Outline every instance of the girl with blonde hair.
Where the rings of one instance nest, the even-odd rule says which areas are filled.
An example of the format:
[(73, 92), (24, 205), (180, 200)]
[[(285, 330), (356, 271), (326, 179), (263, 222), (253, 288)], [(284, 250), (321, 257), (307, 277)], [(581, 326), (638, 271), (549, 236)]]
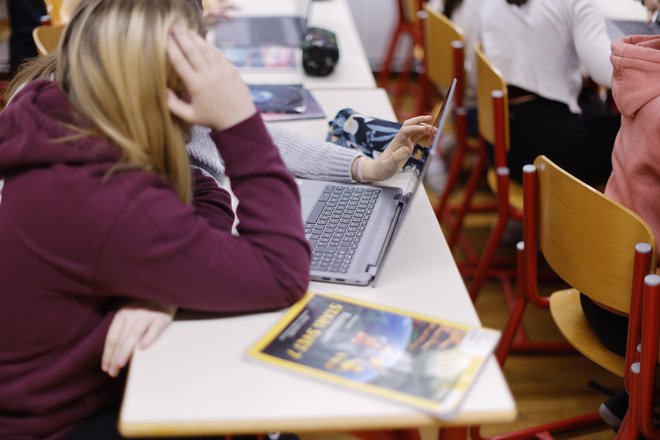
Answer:
[[(405, 121), (401, 129), (381, 155), (372, 159), (362, 155), (359, 151), (345, 148), (330, 143), (317, 140), (274, 124), (266, 126), (278, 149), (287, 168), (294, 174), (301, 177), (340, 181), (375, 181), (387, 179), (397, 172), (410, 155), (413, 144), (431, 140), (434, 129), (426, 123), (430, 120), (430, 116), (419, 116)], [(128, 362), (134, 347), (147, 348), (171, 321), (175, 308), (133, 299), (127, 302), (118, 310), (108, 332), (102, 359), (102, 369), (114, 377)], [(210, 134), (212, 129), (199, 125), (193, 125), (187, 147), (191, 165), (207, 175), (211, 176), (222, 186), (225, 178), (225, 165)], [(55, 54), (34, 61), (19, 72), (5, 93), (6, 101), (11, 101), (16, 92), (34, 79), (54, 79), (57, 68)], [(111, 66), (109, 68), (122, 70), (118, 77), (149, 77), (141, 72), (138, 64), (128, 61), (125, 67)], [(81, 0), (63, 0), (60, 12), (63, 22), (67, 23)], [(226, 3), (210, 5), (206, 18), (217, 20), (232, 6)], [(202, 15), (201, 2), (197, 0), (188, 0), (198, 15)], [(115, 93), (123, 87), (118, 85), (113, 92), (109, 89), (104, 93)], [(126, 89), (125, 97), (133, 96), (133, 92)], [(135, 87), (137, 83), (130, 83), (127, 88)], [(95, 82), (99, 78), (84, 79)]]
[[(105, 411), (115, 409), (123, 386), (99, 368), (106, 335), (117, 309), (130, 299), (198, 310), (232, 313), (264, 311), (288, 306), (300, 298), (308, 284), (310, 254), (302, 226), (296, 185), (283, 163), (235, 68), (202, 38), (199, 11), (187, 0), (89, 0), (74, 12), (57, 55), (56, 81), (36, 80), (21, 89), (0, 116), (0, 310), (0, 335), (0, 439), (46, 438), (55, 439), (76, 438)], [(238, 236), (231, 233), (234, 218), (229, 194), (197, 169), (191, 170), (185, 148), (191, 123), (208, 126), (238, 200)]]

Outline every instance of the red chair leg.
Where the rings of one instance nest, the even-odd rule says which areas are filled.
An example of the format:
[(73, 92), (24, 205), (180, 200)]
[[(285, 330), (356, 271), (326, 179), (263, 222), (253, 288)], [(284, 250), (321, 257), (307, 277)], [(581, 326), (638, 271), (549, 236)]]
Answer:
[(480, 427), (471, 427), (470, 430), (472, 440), (520, 440), (543, 439), (550, 439), (554, 438), (551, 434), (560, 434), (605, 424), (597, 411), (596, 412), (567, 419), (556, 421), (541, 425), (487, 437), (480, 436)]
[(429, 80), (425, 72), (422, 71), (419, 78), (419, 85), (417, 93), (417, 100), (416, 115), (421, 115), (427, 113), (430, 107), (429, 103), (430, 101), (430, 97), (432, 90)]
[(349, 432), (350, 435), (357, 437), (362, 440), (398, 440), (398, 436), (396, 431), (390, 430), (383, 430), (379, 431), (357, 431)]
[(641, 434), (638, 425), (634, 421), (636, 418), (633, 412), (629, 410), (621, 424), (618, 430), (615, 438), (618, 440), (638, 440)]
[(411, 49), (406, 55), (400, 71), (399, 76), (397, 79), (397, 84), (393, 91), (394, 96), (392, 105), (396, 109), (400, 109), (402, 106), (402, 100), (405, 95), (409, 85), (410, 72), (412, 68), (413, 62), (413, 49)]
[(397, 47), (400, 36), (403, 34), (403, 23), (401, 22), (401, 18), (399, 18), (399, 22), (396, 27), (392, 35), (388, 48), (385, 59), (383, 62), (381, 69), (377, 77), (378, 84), (382, 87), (386, 87), (389, 82), (390, 78), (391, 70), (391, 65), (394, 55), (394, 53)]
[(358, 431), (350, 432), (350, 434), (359, 438), (362, 440), (421, 440), (421, 436), (419, 430), (414, 428), (409, 429), (390, 430), (370, 431)]
[(449, 235), (448, 246), (453, 250), (458, 240), (460, 234), (463, 221), (465, 216), (470, 209), (472, 200), (486, 163), (486, 158), (485, 151), (481, 151), (477, 162), (472, 170), (464, 192), (463, 199), (460, 207), (455, 219)]
[(499, 210), (497, 220), (488, 240), (485, 248), (480, 259), (471, 284), (469, 290), (470, 296), (473, 302), (475, 302), (486, 278), (487, 272), (493, 259), (495, 252), (501, 241), (507, 221), (510, 217), (508, 209), (503, 210)]
[(452, 159), (446, 184), (435, 210), (435, 214), (439, 221), (443, 220), (445, 216), (445, 211), (447, 203), (452, 191), (453, 191), (459, 176), (467, 149), (466, 139), (459, 133), (459, 126), (465, 123), (466, 116), (464, 110), (457, 109), (455, 112), (456, 137), (457, 141), (456, 150)]
[(468, 438), (468, 427), (449, 427), (447, 428), (443, 428), (439, 430), (438, 435), (438, 440), (464, 440)]

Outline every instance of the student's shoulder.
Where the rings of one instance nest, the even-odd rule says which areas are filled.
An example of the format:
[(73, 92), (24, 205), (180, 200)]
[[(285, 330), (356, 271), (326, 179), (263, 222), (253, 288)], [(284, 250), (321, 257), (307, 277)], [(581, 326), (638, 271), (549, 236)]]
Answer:
[(101, 228), (132, 206), (138, 206), (145, 211), (161, 200), (175, 205), (180, 203), (176, 194), (165, 178), (155, 173), (139, 170), (113, 170), (113, 165), (102, 163), (79, 166), (71, 165), (55, 166), (41, 175), (32, 172), (30, 178), (34, 180), (28, 186), (24, 197), (33, 199), (43, 206), (49, 206), (54, 215), (70, 216), (71, 212), (82, 222), (96, 225)]

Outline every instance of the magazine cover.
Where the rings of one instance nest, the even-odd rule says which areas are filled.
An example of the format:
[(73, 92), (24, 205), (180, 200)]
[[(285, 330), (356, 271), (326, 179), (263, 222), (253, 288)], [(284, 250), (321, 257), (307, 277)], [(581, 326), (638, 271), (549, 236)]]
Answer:
[(304, 88), (306, 106), (304, 110), (300, 112), (272, 112), (266, 111), (261, 113), (263, 120), (268, 122), (293, 120), (308, 119), (325, 119), (326, 115), (322, 108), (311, 92)]
[(249, 84), (248, 87), (253, 101), (260, 112), (300, 113), (304, 112), (307, 106), (307, 94), (302, 84)]
[(298, 372), (411, 405), (442, 419), (449, 419), (454, 415), (487, 358), (493, 352), (501, 332), (485, 328), (468, 326), (337, 295), (309, 293), (293, 306), (269, 332), (248, 350), (248, 357)]

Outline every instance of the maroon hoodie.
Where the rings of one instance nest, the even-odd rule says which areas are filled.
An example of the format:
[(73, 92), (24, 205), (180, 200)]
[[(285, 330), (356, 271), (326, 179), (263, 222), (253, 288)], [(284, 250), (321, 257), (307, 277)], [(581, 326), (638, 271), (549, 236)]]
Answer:
[(240, 312), (269, 310), (289, 306), (303, 294), (308, 284), (310, 252), (303, 231), (296, 185), (281, 160), (258, 114), (227, 130), (213, 134), (238, 200), (239, 236), (231, 235), (232, 216), (229, 195), (211, 179), (195, 173), (193, 205), (183, 204), (163, 177), (143, 171), (122, 171), (106, 176), (121, 154), (117, 145), (95, 138), (65, 140), (71, 132), (63, 123), (73, 122), (71, 108), (57, 84), (38, 80), (23, 89), (0, 115), (0, 439), (61, 438), (85, 418), (116, 401), (123, 385), (99, 369), (105, 336), (116, 309), (125, 298), (137, 298), (205, 311)]

